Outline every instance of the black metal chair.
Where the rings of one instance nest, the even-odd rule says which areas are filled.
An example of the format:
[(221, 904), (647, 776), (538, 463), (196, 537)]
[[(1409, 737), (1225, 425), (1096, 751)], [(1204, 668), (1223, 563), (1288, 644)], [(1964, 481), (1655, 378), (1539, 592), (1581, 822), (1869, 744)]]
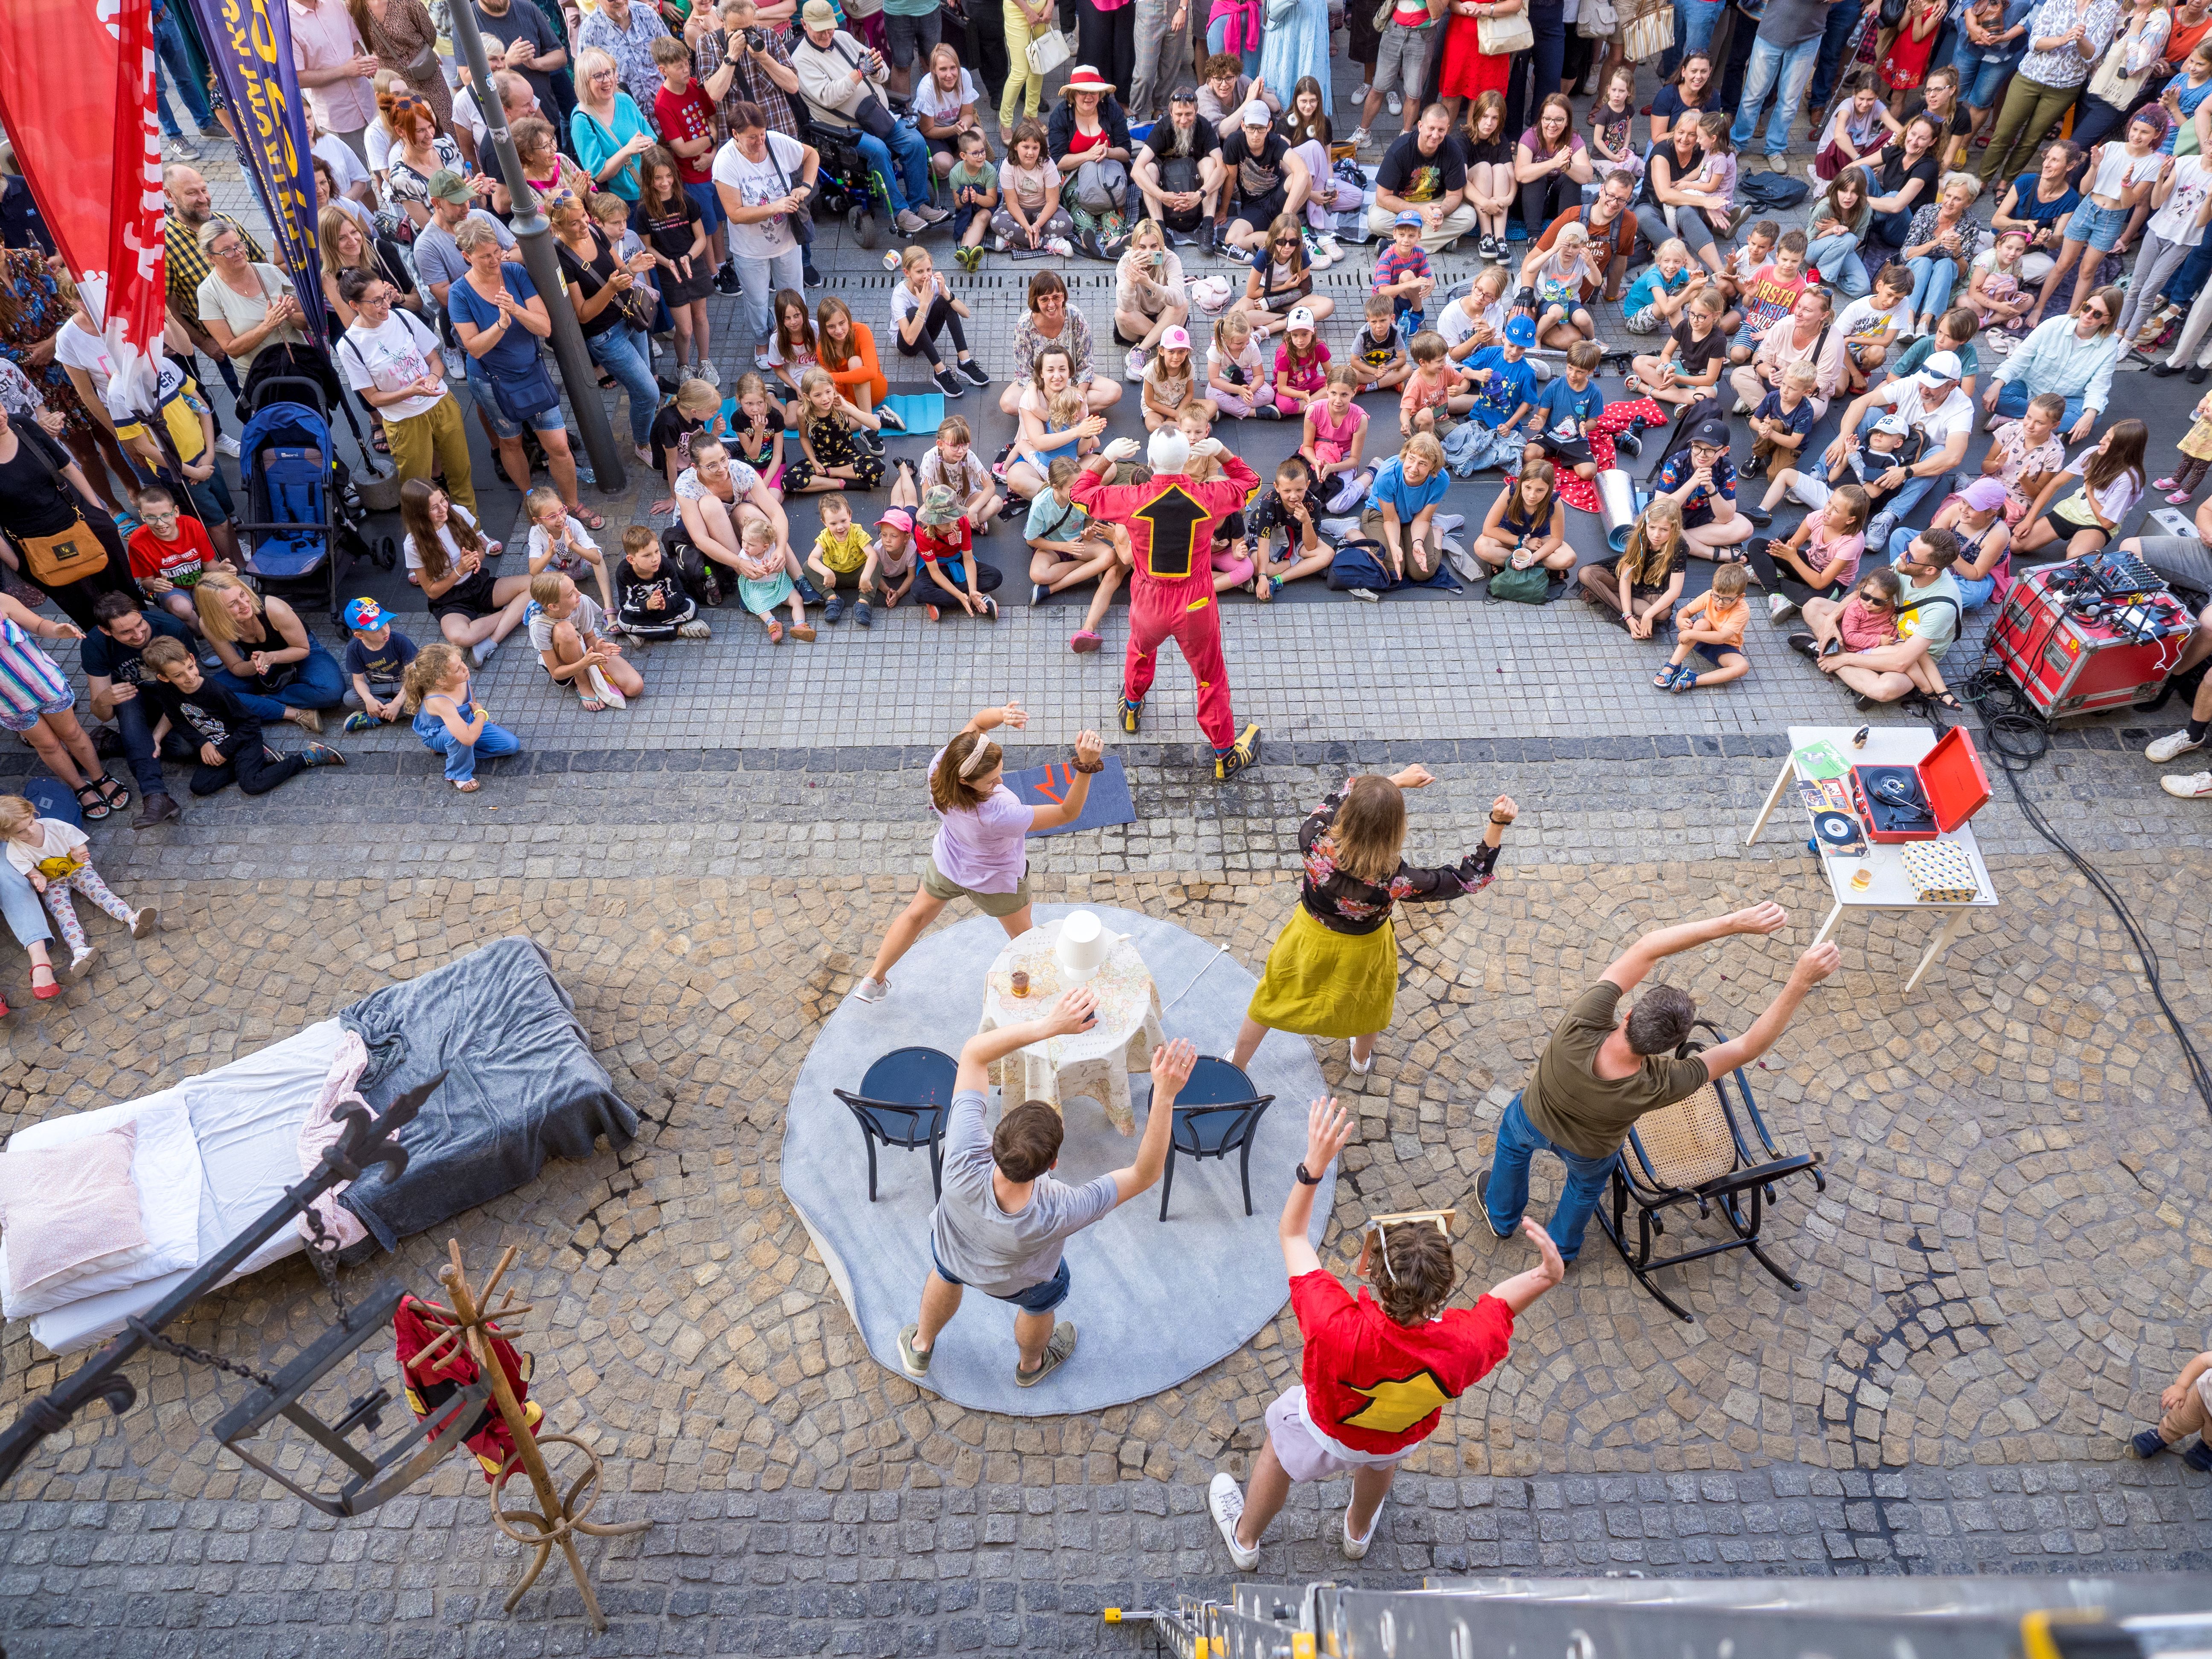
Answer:
[(934, 1048), (918, 1046), (901, 1048), (880, 1057), (868, 1067), (857, 1092), (839, 1089), (832, 1091), (852, 1111), (862, 1132), (868, 1161), (868, 1199), (872, 1203), (877, 1198), (877, 1142), (905, 1150), (927, 1147), (934, 1197), (941, 1194), (941, 1143), (955, 1090), (957, 1066), (953, 1058)]
[[(1819, 1193), (1826, 1192), (1818, 1152), (1784, 1157), (1776, 1147), (1755, 1104), (1747, 1079), (1741, 1067), (1671, 1106), (1645, 1114), (1631, 1131), (1613, 1167), (1608, 1206), (1601, 1204), (1596, 1218), (1641, 1285), (1674, 1315), (1689, 1323), (1694, 1317), (1657, 1286), (1651, 1277), (1659, 1269), (1737, 1249), (1746, 1249), (1767, 1272), (1794, 1291), (1804, 1287), (1759, 1247), (1764, 1205), (1774, 1202), (1776, 1183), (1790, 1176), (1809, 1172)], [(1693, 1205), (1702, 1218), (1718, 1212), (1735, 1236), (1663, 1258), (1653, 1258), (1654, 1240), (1665, 1233), (1665, 1211)], [(1634, 1206), (1639, 1235), (1633, 1252), (1626, 1242), (1627, 1211)], [(1680, 1046), (1678, 1055), (1691, 1057), (1707, 1046), (1693, 1038)], [(1764, 1157), (1753, 1151), (1744, 1133), (1743, 1120), (1747, 1118)], [(1709, 1022), (1697, 1024), (1718, 1043), (1727, 1039)]]
[(1260, 1121), (1274, 1097), (1257, 1095), (1246, 1073), (1225, 1059), (1200, 1055), (1185, 1087), (1177, 1095), (1163, 1182), (1159, 1220), (1165, 1222), (1178, 1153), (1195, 1159), (1225, 1158), (1232, 1151), (1239, 1153), (1245, 1215), (1254, 1213), (1249, 1175), (1251, 1144)]

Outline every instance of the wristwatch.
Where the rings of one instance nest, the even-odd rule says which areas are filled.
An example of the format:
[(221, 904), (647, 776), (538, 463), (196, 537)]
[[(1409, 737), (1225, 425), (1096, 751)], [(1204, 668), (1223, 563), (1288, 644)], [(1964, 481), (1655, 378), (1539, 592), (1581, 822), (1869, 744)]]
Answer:
[(1296, 1166), (1295, 1172), (1296, 1179), (1301, 1185), (1316, 1186), (1320, 1183), (1322, 1177), (1309, 1173), (1302, 1161)]

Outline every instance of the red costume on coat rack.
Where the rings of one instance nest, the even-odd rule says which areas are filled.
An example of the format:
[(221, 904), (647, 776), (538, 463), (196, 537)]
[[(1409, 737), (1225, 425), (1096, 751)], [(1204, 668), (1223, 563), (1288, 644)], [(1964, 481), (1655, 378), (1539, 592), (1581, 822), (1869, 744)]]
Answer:
[(1205, 440), (1196, 453), (1221, 454), (1226, 477), (1200, 483), (1184, 471), (1194, 451), (1179, 432), (1170, 426), (1152, 434), (1147, 453), (1154, 477), (1141, 485), (1112, 486), (1103, 483), (1103, 471), (1134, 448), (1127, 440), (1093, 456), (1074, 480), (1071, 498), (1093, 517), (1121, 526), (1130, 535), (1134, 567), (1130, 588), (1130, 631), (1121, 708), (1124, 732), (1137, 732), (1143, 702), (1154, 679), (1158, 649), (1167, 637), (1174, 639), (1197, 682), (1197, 720), (1214, 749), (1216, 780), (1224, 780), (1257, 760), (1261, 729), (1254, 723), (1238, 732), (1233, 716), (1210, 557), (1215, 529), (1224, 515), (1241, 507), (1260, 481), (1252, 469), (1214, 439)]

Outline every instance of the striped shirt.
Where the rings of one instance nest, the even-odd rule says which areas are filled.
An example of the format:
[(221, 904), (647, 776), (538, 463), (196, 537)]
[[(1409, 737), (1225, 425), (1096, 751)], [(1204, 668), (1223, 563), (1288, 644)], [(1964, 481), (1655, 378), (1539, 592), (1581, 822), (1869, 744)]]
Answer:
[(59, 700), (66, 703), (73, 701), (72, 689), (60, 669), (39, 647), (31, 635), (10, 617), (0, 615), (0, 714), (33, 720)]
[[(191, 327), (200, 326), (200, 310), (196, 291), (210, 271), (211, 266), (198, 242), (198, 228), (189, 224), (171, 210), (164, 213), (164, 229), (167, 301), (168, 307)], [(259, 244), (245, 228), (226, 216), (216, 214), (211, 220), (232, 225), (245, 240), (249, 258), (255, 263), (265, 263), (266, 257)]]

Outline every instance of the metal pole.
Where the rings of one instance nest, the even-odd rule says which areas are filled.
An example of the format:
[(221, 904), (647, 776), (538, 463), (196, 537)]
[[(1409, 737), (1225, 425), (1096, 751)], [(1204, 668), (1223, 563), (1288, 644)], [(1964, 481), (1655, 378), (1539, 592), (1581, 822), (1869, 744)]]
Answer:
[(544, 300), (552, 326), (550, 342), (598, 488), (604, 493), (617, 494), (625, 488), (623, 455), (615, 441), (598, 385), (599, 371), (591, 360), (572, 308), (562, 298), (564, 287), (548, 222), (539, 212), (511, 138), (502, 102), (498, 97), (470, 0), (457, 0), (451, 7), (451, 35), (471, 72), (477, 109), (486, 126), (516, 210), (509, 227), (518, 240), (531, 279)]

